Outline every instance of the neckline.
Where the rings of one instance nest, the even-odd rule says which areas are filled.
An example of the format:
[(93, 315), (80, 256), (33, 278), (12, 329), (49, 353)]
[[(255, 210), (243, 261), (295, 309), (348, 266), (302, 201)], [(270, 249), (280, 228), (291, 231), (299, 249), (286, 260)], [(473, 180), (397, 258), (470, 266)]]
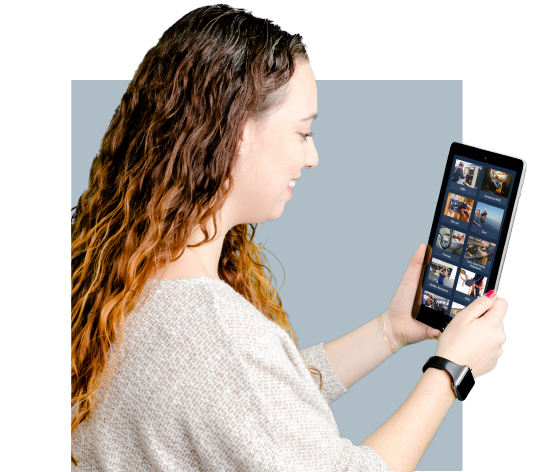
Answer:
[(225, 284), (228, 285), (228, 283), (223, 280), (219, 279), (215, 279), (211, 277), (205, 276), (201, 276), (199, 277), (184, 278), (170, 279), (158, 279), (150, 278), (146, 281), (148, 282), (155, 281), (156, 283), (157, 284), (163, 282), (172, 282), (172, 283), (189, 281), (202, 280), (200, 279), (213, 281), (218, 283), (220, 282)]

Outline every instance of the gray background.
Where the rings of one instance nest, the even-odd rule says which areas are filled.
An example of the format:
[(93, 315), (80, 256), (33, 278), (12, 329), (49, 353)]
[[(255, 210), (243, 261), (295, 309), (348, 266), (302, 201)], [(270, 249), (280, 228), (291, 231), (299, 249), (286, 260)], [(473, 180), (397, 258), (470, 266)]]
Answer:
[[(352, 81), (318, 80), (318, 117), (313, 126), (320, 164), (314, 170), (305, 169), (280, 219), (258, 224), (258, 238), (283, 264), (287, 277), (279, 293), (302, 348), (321, 342), (328, 342), (364, 324), (386, 308), (411, 256), (420, 242), (427, 241), (449, 147), (453, 141), (485, 143), (494, 141), (520, 143), (532, 136), (530, 122), (535, 104), (535, 87), (532, 81)], [(342, 435), (357, 445), (388, 419), (407, 397), (420, 378), (422, 365), (435, 353), (437, 341), (425, 341), (401, 350), (350, 389), (346, 395), (331, 405)], [(460, 402), (455, 402), (418, 466), (418, 471), (530, 471), (526, 460), (472, 409)], [(90, 166), (114, 111), (127, 87), (128, 81), (74, 81), (71, 85), (71, 208), (87, 186)], [(497, 369), (480, 380), (495, 376), (520, 348), (512, 342), (511, 335), (524, 340), (533, 333), (509, 333)], [(271, 268), (281, 288), (284, 275), (280, 263), (268, 253)], [(533, 392), (533, 385), (517, 383), (517, 391)], [(444, 455), (443, 444), (458, 454)]]
[[(277, 220), (258, 224), (257, 241), (266, 246), (283, 264), (286, 277), (279, 262), (268, 251), (269, 266), (276, 277), (280, 296), (301, 348), (335, 339), (362, 325), (386, 309), (410, 258), (420, 242), (427, 242), (449, 147), (453, 141), (462, 142), (462, 81), (327, 81), (318, 81), (318, 118), (312, 126), (320, 164), (314, 169), (304, 169), (282, 216)], [(402, 349), (350, 389), (348, 393), (331, 405), (342, 436), (358, 444), (390, 417), (407, 397), (422, 375), (421, 369), (426, 360), (435, 353), (437, 341), (428, 340)], [(87, 187), (90, 165), (99, 148), (102, 137), (129, 81), (72, 81), (72, 208)], [(462, 470), (462, 403), (455, 401), (416, 470)]]

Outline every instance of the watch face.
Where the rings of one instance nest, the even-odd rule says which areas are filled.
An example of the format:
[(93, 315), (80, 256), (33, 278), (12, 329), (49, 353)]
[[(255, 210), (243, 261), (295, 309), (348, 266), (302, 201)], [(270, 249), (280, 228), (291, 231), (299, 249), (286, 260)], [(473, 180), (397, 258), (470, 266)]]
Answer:
[(460, 384), (456, 387), (458, 399), (462, 401), (467, 397), (470, 391), (475, 384), (475, 381), (471, 371), (468, 371), (462, 380)]

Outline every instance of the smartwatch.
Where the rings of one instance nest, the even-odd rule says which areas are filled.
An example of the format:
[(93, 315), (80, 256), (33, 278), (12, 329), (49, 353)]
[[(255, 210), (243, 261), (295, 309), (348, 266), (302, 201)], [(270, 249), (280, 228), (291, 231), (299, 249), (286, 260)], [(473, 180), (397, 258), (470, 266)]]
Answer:
[(459, 365), (442, 357), (436, 356), (431, 356), (423, 367), (423, 373), (430, 367), (431, 367), (446, 371), (449, 375), (452, 381), (452, 388), (456, 396), (460, 401), (464, 401), (475, 384), (475, 382), (471, 367)]

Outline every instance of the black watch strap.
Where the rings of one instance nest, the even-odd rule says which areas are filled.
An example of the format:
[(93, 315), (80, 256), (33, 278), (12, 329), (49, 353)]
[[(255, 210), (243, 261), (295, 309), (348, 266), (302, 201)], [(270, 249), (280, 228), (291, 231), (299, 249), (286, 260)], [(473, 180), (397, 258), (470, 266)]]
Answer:
[(446, 371), (450, 376), (452, 383), (452, 388), (456, 396), (460, 401), (464, 401), (475, 384), (475, 381), (471, 371), (471, 368), (467, 366), (462, 366), (440, 356), (431, 356), (423, 367), (423, 373), (430, 367), (431, 367)]

